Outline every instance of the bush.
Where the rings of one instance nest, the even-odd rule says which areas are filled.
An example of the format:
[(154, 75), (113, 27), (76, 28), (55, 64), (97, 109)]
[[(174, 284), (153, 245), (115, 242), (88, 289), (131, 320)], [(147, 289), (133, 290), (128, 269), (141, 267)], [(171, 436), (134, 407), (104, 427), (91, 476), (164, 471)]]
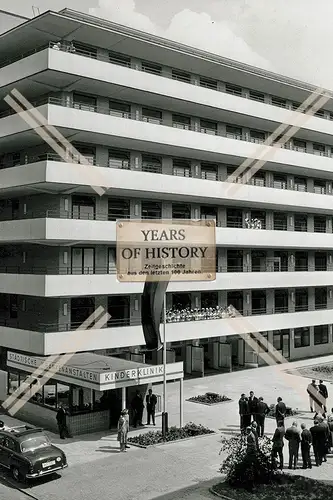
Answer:
[(272, 446), (270, 438), (264, 437), (259, 439), (259, 450), (254, 454), (247, 453), (247, 441), (246, 436), (241, 435), (230, 439), (222, 439), (222, 446), (221, 451), (228, 452), (228, 456), (221, 465), (220, 472), (226, 475), (226, 481), (231, 487), (238, 488), (243, 488), (247, 490), (251, 490), (257, 485), (270, 483), (279, 473), (275, 461), (272, 460), (271, 453)]
[(200, 403), (211, 404), (216, 404), (228, 401), (231, 401), (231, 399), (224, 395), (219, 395), (221, 394), (211, 392), (207, 392), (206, 394), (193, 397), (189, 398), (188, 401)]
[(161, 431), (152, 431), (128, 438), (128, 442), (129, 442), (143, 446), (151, 446), (156, 444), (184, 439), (191, 437), (208, 434), (214, 433), (214, 431), (206, 427), (190, 422), (181, 428), (175, 427), (170, 427), (164, 439)]
[[(298, 411), (289, 407), (287, 407), (286, 410), (286, 417), (290, 417), (298, 414)], [(269, 410), (270, 410), (268, 414), (266, 415), (270, 418), (275, 418), (276, 416), (275, 408), (275, 404), (271, 404)]]

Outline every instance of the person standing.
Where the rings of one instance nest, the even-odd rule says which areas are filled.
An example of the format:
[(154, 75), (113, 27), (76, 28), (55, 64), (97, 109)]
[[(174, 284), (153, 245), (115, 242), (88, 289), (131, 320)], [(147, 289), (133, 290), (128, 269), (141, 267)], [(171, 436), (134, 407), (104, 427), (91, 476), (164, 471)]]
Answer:
[(333, 446), (333, 416), (329, 416), (328, 419), (327, 423), (329, 428), (329, 438), (328, 442), (329, 454), (332, 450)]
[(119, 441), (120, 445), (120, 452), (126, 452), (127, 444), (127, 438), (129, 430), (129, 426), (128, 411), (129, 410), (125, 409), (121, 411), (117, 427), (118, 434), (117, 439)]
[(249, 425), (251, 420), (251, 416), (249, 413), (249, 408), (248, 401), (245, 394), (243, 393), (240, 398), (239, 401), (239, 405), (240, 425), (240, 429), (243, 434)]
[(251, 424), (251, 429), (253, 434), (255, 438), (255, 441), (257, 449), (259, 449), (259, 444), (258, 427), (257, 422), (253, 421)]
[(318, 392), (318, 387), (316, 383), (316, 380), (312, 380), (312, 381), (307, 387), (307, 392), (309, 396), (310, 410), (313, 414), (314, 410), (314, 406), (316, 415), (321, 412), (320, 411), (320, 404), (318, 398), (319, 390)]
[(314, 426), (310, 428), (310, 430), (312, 437), (313, 448), (316, 464), (318, 466), (322, 466), (323, 458), (325, 454), (325, 450), (326, 434), (324, 427), (319, 427), (319, 420), (314, 420)]
[(301, 430), (301, 449), (303, 465), (302, 469), (312, 468), (312, 464), (311, 459), (310, 450), (312, 442), (312, 437), (311, 432), (307, 429), (305, 424), (303, 422), (301, 425), (302, 432)]
[(253, 457), (256, 455), (257, 450), (258, 450), (255, 436), (253, 432), (253, 428), (250, 426), (249, 425), (246, 429), (247, 445), (247, 453)]
[(275, 407), (275, 413), (277, 426), (279, 422), (282, 422), (283, 427), (286, 413), (286, 406), (281, 397), (278, 397), (277, 399), (277, 403)]
[(148, 389), (148, 394), (146, 397), (147, 420), (147, 425), (150, 425), (150, 421), (152, 418), (152, 422), (155, 427), (155, 411), (157, 402), (157, 398), (155, 394), (153, 394), (152, 389)]
[(324, 413), (325, 416), (327, 412), (327, 405), (328, 393), (327, 386), (323, 383), (323, 379), (319, 381), (319, 385), (318, 387), (319, 393), (322, 397), (322, 401), (321, 402), (323, 407)]
[(328, 452), (329, 449), (330, 435), (329, 427), (327, 423), (322, 416), (318, 416), (318, 427), (323, 430), (323, 432), (325, 436), (325, 440), (323, 450), (323, 454), (322, 459), (323, 457), (323, 462), (327, 462), (327, 460), (326, 456)]
[(299, 447), (301, 439), (297, 424), (298, 423), (294, 421), (291, 427), (287, 429), (285, 434), (285, 438), (288, 442), (289, 446), (289, 469), (295, 468), (296, 470), (298, 461)]
[(256, 397), (255, 396), (253, 391), (250, 391), (248, 401), (249, 407), (249, 411), (251, 420), (256, 421), (257, 411), (258, 398)]
[(56, 416), (57, 423), (59, 431), (60, 438), (63, 439), (67, 438), (71, 438), (71, 437), (67, 424), (67, 412), (63, 406), (64, 405), (60, 404)]
[(264, 402), (263, 397), (259, 397), (258, 403), (257, 406), (257, 414), (256, 421), (258, 425), (258, 433), (259, 437), (263, 437), (264, 434), (265, 422), (266, 415), (269, 413), (269, 409), (268, 405)]
[(283, 440), (285, 434), (285, 430), (282, 422), (280, 421), (278, 424), (272, 439), (273, 444), (272, 449), (272, 458), (275, 463), (276, 461), (276, 457), (279, 456), (279, 466), (280, 470), (282, 470), (284, 465), (283, 454), (284, 441)]
[(142, 421), (143, 415), (144, 405), (142, 396), (139, 390), (137, 390), (135, 396), (132, 401), (133, 419), (133, 427), (137, 428), (138, 423), (141, 427), (143, 425)]

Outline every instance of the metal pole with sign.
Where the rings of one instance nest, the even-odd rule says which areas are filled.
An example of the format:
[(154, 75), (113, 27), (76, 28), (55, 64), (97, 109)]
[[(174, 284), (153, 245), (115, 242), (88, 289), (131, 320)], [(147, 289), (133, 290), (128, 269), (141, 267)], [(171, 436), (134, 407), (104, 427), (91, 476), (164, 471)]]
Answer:
[[(163, 399), (162, 430), (164, 438), (168, 428), (168, 418), (166, 396), (167, 368), (166, 329), (166, 290), (169, 281), (183, 282), (192, 281), (214, 281), (216, 277), (216, 224), (214, 220), (133, 220), (117, 220), (117, 278), (119, 282), (146, 282), (142, 298), (141, 318), (146, 344), (153, 349), (163, 348)], [(160, 324), (163, 309), (163, 340), (160, 333)]]

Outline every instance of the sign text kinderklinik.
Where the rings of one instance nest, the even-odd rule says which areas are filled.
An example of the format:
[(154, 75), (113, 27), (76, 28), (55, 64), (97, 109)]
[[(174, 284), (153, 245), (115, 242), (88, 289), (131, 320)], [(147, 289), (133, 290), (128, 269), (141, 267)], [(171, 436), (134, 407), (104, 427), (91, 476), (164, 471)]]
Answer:
[(131, 282), (167, 280), (176, 281), (211, 281), (216, 279), (216, 247), (215, 234), (216, 228), (214, 220), (123, 220), (117, 222), (117, 279), (122, 282)]

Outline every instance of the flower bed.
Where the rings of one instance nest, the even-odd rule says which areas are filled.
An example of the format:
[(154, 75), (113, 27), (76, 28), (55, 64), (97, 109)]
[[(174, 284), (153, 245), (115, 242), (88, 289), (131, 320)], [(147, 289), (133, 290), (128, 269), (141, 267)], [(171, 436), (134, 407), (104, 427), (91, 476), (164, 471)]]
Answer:
[[(298, 410), (287, 407), (285, 417), (290, 417), (295, 416), (299, 414), (299, 412)], [(272, 419), (276, 417), (275, 408), (275, 404), (271, 404), (270, 407), (269, 413), (267, 415), (268, 418), (272, 418)]]
[(212, 405), (233, 401), (225, 395), (221, 395), (217, 393), (207, 392), (206, 394), (193, 397), (189, 398), (187, 401), (193, 402), (210, 406)]
[(206, 427), (190, 422), (181, 428), (175, 427), (170, 427), (164, 439), (161, 431), (152, 431), (128, 438), (128, 442), (142, 447), (155, 446), (153, 445), (161, 444), (167, 442), (171, 442), (194, 437), (206, 435), (215, 433), (214, 431)]
[(227, 482), (222, 482), (212, 487), (211, 492), (225, 499), (236, 500), (302, 500), (306, 499), (327, 500), (333, 496), (333, 486), (320, 482), (316, 480), (300, 476), (284, 474), (280, 474), (269, 484), (258, 485), (252, 493), (242, 489), (236, 489), (229, 486)]

